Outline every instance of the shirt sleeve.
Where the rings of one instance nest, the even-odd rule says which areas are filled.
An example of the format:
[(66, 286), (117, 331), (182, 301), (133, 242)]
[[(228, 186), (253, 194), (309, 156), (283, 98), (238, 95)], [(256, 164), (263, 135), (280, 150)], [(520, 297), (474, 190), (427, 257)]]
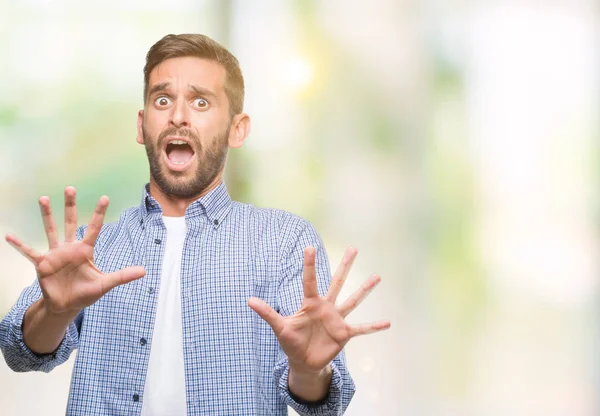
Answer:
[[(309, 246), (315, 247), (316, 254), (317, 285), (320, 296), (325, 296), (330, 285), (331, 275), (326, 251), (320, 237), (314, 227), (308, 222), (296, 217), (296, 221), (284, 227), (281, 258), (281, 280), (278, 287), (278, 301), (279, 312), (284, 316), (292, 315), (300, 309), (303, 298), (303, 291), (302, 276), (304, 256), (304, 249)], [(286, 356), (280, 347), (278, 362), (274, 370), (274, 375), (282, 400), (299, 414), (303, 416), (314, 415), (342, 415), (348, 406), (355, 392), (355, 386), (346, 366), (345, 355), (343, 350), (331, 361), (332, 378), (328, 394), (324, 402), (316, 404), (307, 404), (296, 401), (290, 393), (288, 385), (289, 365)]]
[[(26, 288), (21, 294), (17, 301), (9, 312), (0, 322), (0, 349), (8, 366), (16, 372), (37, 371), (49, 372), (57, 366), (67, 361), (72, 351), (78, 347), (79, 341), (79, 334), (84, 314), (83, 309), (68, 327), (65, 336), (56, 351), (50, 354), (39, 355), (30, 350), (23, 340), (22, 326), (25, 313), (31, 305), (41, 298), (42, 294), (37, 278), (33, 284)], [(83, 238), (83, 228), (78, 228), (77, 233), (77, 239)]]

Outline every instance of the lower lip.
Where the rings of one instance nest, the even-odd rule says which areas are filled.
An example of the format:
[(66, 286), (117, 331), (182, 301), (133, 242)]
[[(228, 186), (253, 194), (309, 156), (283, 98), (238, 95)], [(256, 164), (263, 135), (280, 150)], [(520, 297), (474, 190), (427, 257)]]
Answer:
[(167, 166), (170, 170), (180, 172), (185, 170), (191, 165), (194, 158), (193, 154), (189, 161), (184, 164), (175, 164), (169, 160), (167, 156), (166, 151), (163, 151), (163, 157)]

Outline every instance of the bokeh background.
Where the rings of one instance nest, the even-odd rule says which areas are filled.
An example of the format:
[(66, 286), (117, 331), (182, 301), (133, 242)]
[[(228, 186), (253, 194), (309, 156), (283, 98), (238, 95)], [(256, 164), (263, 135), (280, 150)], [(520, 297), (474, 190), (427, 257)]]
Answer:
[[(233, 198), (258, 205), (285, 209), (311, 220), (321, 232), (334, 266), (348, 244), (359, 248), (359, 256), (343, 293), (350, 294), (372, 271), (383, 275), (382, 285), (348, 318), (355, 323), (389, 317), (393, 326), (388, 332), (355, 339), (347, 346), (348, 361), (358, 389), (347, 415), (599, 415), (598, 226), (600, 202), (598, 161), (600, 61), (599, 4), (591, 0), (453, 0), (330, 0), (314, 1), (104, 0), (0, 0), (0, 233), (13, 232), (43, 251), (45, 242), (36, 198), (49, 194), (60, 222), (63, 187), (76, 185), (81, 220), (88, 219), (99, 196), (110, 196), (109, 220), (115, 220), (123, 209), (138, 203), (149, 174), (144, 149), (135, 142), (136, 111), (142, 106), (142, 70), (146, 50), (166, 33), (202, 32), (225, 44), (240, 60), (247, 84), (246, 110), (254, 123), (246, 146), (230, 153), (226, 182)], [(64, 414), (73, 360), (49, 374), (16, 374), (0, 361), (0, 412), (4, 415)], [(6, 243), (0, 243), (0, 315), (7, 312), (23, 288), (34, 280), (33, 267)]]

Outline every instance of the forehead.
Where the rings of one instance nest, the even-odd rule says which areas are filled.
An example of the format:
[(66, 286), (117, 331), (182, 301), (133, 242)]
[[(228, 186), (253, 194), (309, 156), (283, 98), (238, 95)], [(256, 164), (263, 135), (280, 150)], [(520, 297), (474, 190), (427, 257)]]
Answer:
[(216, 61), (194, 57), (179, 57), (165, 60), (158, 65), (151, 71), (148, 84), (149, 90), (154, 85), (168, 82), (172, 88), (186, 88), (191, 85), (212, 90), (214, 93), (218, 94), (224, 91), (226, 72), (224, 67)]

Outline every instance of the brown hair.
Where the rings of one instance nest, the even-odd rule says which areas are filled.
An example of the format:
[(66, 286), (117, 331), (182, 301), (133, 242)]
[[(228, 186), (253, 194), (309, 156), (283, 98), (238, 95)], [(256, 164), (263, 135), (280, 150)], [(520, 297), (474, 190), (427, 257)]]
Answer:
[(223, 66), (226, 70), (225, 91), (229, 102), (230, 116), (243, 112), (244, 90), (244, 82), (237, 58), (216, 41), (202, 34), (183, 34), (177, 35), (169, 34), (158, 41), (150, 48), (146, 56), (146, 63), (144, 67), (144, 104), (147, 100), (148, 86), (151, 71), (162, 62), (168, 59), (179, 57), (196, 57), (215, 61)]

